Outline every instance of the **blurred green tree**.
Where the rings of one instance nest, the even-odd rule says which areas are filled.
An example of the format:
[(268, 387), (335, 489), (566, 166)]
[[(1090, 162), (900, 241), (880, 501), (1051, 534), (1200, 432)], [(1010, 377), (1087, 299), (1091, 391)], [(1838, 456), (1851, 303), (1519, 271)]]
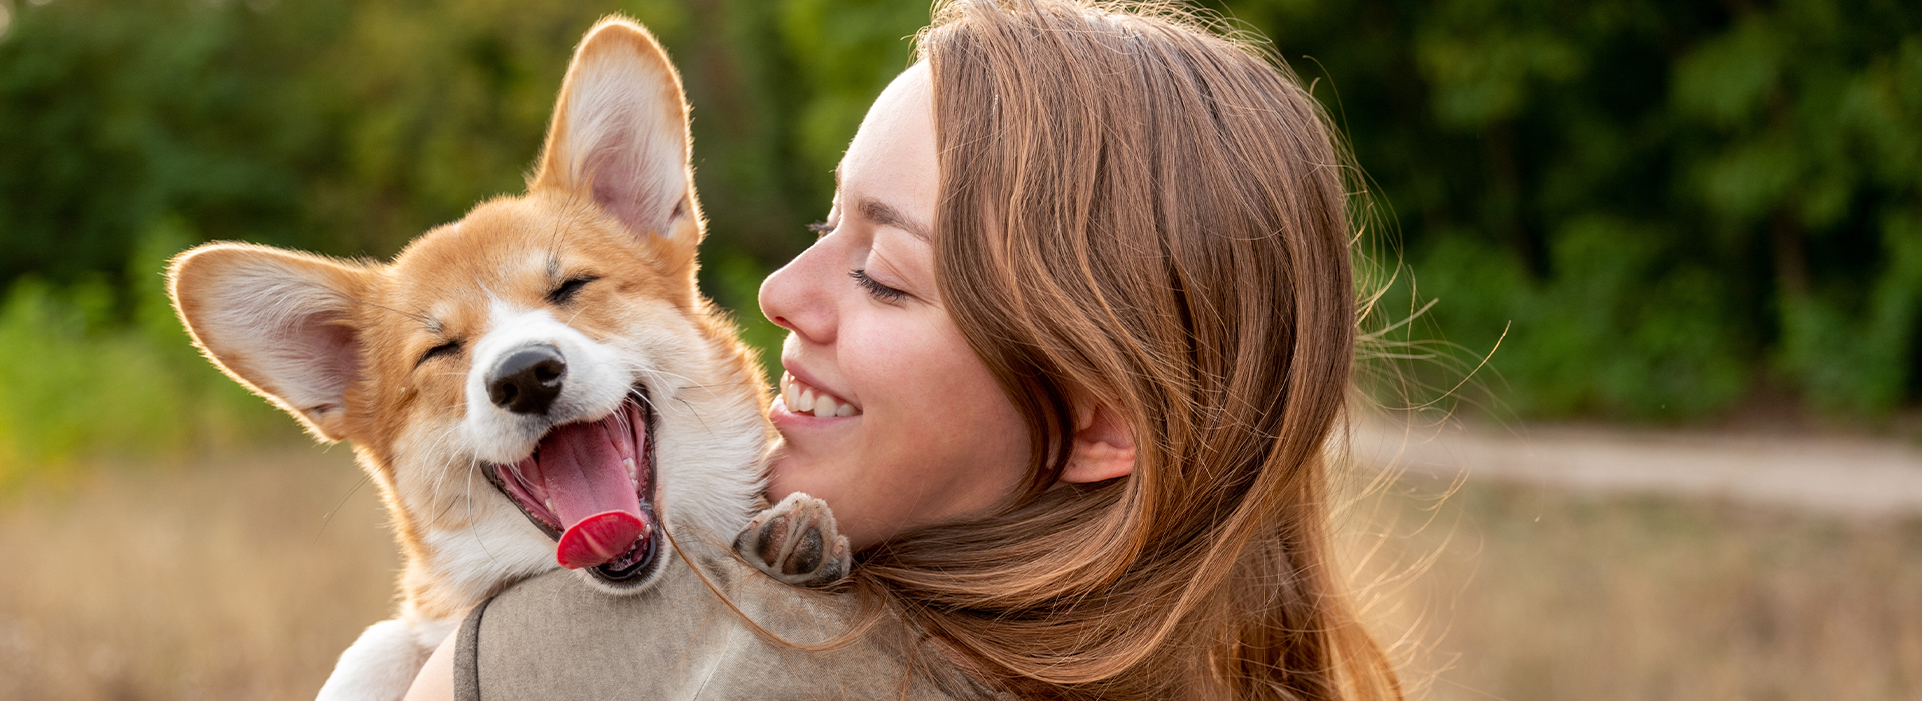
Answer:
[(1388, 206), (1422, 295), (1440, 299), (1429, 322), (1478, 354), (1509, 333), (1491, 364), (1507, 382), (1500, 394), (1525, 416), (1594, 415), (1668, 420), (1713, 414), (1767, 386), (1804, 397), (1814, 409), (1848, 416), (1879, 416), (1919, 396), (1922, 362), (1915, 334), (1922, 315), (1922, 6), (1901, 0), (1734, 0), (1707, 2), (1488, 0), (1242, 0), (1220, 9), (1267, 35), (1316, 90), (1348, 134), (1377, 199)]
[[(1477, 354), (1510, 333), (1491, 364), (1506, 382), (1505, 402), (1520, 415), (1673, 419), (1716, 414), (1766, 385), (1797, 394), (1822, 411), (1878, 417), (1922, 395), (1922, 33), (1922, 11), (1907, 0), (1578, 0), (1234, 0), (1211, 3), (1236, 24), (1272, 38), (1276, 52), (1309, 82), (1345, 132), (1424, 295), (1442, 300), (1426, 321)], [(911, 34), (928, 19), (925, 3), (875, 0), (677, 0), (525, 3), (437, 0), (0, 0), (0, 283), (30, 309), (99, 305), (108, 323), (134, 323), (141, 293), (120, 276), (162, 229), (190, 241), (232, 237), (344, 255), (387, 256), (421, 230), (458, 217), (477, 200), (521, 189), (573, 42), (601, 14), (624, 11), (654, 29), (682, 69), (694, 108), (696, 174), (712, 224), (705, 283), (722, 304), (752, 311), (757, 279), (808, 242), (801, 225), (825, 214), (833, 165), (873, 96), (908, 62)], [(740, 318), (755, 343), (769, 348), (780, 334), (751, 311)]]
[(481, 199), (522, 188), (574, 41), (596, 18), (615, 11), (634, 16), (660, 35), (684, 73), (695, 112), (697, 173), (720, 246), (762, 261), (784, 259), (806, 240), (800, 225), (824, 212), (831, 186), (827, 175), (870, 100), (908, 62), (908, 38), (926, 19), (925, 8), (897, 3), (768, 3), (721, 0), (666, 2), (341, 1), (55, 0), (10, 7), (0, 52), (0, 177), (0, 284), (30, 272), (65, 281), (89, 271), (117, 269), (148, 221), (179, 215), (209, 238), (244, 238), (347, 255), (387, 256), (421, 230), (455, 218)]

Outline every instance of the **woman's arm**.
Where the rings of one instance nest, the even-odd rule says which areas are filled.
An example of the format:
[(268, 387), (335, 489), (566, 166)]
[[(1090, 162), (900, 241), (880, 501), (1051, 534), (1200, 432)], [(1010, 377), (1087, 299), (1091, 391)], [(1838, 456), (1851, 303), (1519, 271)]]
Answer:
[(405, 697), (405, 701), (452, 701), (453, 661), (458, 634), (447, 635), (446, 639), (433, 653), (420, 671)]

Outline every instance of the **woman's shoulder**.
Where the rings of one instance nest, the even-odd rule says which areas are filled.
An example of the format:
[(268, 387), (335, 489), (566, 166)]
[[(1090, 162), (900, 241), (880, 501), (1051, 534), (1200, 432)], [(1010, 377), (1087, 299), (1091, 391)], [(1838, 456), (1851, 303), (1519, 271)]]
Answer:
[(458, 699), (740, 698), (745, 699), (846, 698), (985, 699), (999, 696), (968, 678), (887, 611), (867, 613), (853, 594), (808, 590), (779, 583), (723, 552), (686, 560), (673, 557), (659, 582), (639, 594), (618, 597), (590, 587), (569, 571), (557, 571), (521, 582), (477, 609), (462, 626), (456, 650), (455, 683)]

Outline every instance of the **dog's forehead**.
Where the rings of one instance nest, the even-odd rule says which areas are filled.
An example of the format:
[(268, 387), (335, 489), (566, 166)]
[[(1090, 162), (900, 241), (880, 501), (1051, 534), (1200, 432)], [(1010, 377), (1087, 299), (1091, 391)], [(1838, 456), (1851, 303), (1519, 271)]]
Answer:
[[(380, 312), (371, 312), (379, 325), (391, 332), (411, 336), (423, 333), (454, 338), (485, 332), (502, 309), (530, 311), (553, 305), (552, 294), (571, 280), (607, 280), (592, 289), (621, 289), (619, 299), (600, 297), (594, 307), (572, 311), (567, 317), (572, 325), (606, 330), (633, 316), (641, 299), (677, 299), (685, 292), (659, 270), (645, 241), (638, 240), (615, 220), (590, 206), (540, 192), (521, 197), (503, 198), (479, 205), (460, 221), (436, 228), (417, 238), (384, 270)], [(678, 284), (691, 287), (692, 277)]]
[(485, 204), (461, 220), (435, 229), (418, 238), (396, 259), (392, 270), (394, 279), (408, 283), (419, 290), (428, 291), (480, 287), (499, 287), (504, 283), (549, 273), (563, 240), (565, 223), (539, 214), (538, 209), (520, 201)]
[(437, 228), (419, 237), (396, 258), (390, 272), (393, 300), (419, 306), (544, 295), (550, 287), (566, 278), (581, 261), (583, 252), (604, 248), (601, 218), (531, 197), (499, 200), (481, 205), (459, 221)]

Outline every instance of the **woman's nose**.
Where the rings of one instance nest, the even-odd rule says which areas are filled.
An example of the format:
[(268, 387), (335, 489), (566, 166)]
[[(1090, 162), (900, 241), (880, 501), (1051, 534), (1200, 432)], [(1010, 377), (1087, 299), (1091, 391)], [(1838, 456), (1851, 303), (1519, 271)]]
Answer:
[(823, 248), (824, 237), (787, 264), (769, 275), (759, 289), (759, 302), (763, 315), (774, 323), (795, 333), (802, 341), (815, 344), (830, 344), (834, 339), (835, 315), (831, 295), (827, 294), (825, 287), (832, 277)]

